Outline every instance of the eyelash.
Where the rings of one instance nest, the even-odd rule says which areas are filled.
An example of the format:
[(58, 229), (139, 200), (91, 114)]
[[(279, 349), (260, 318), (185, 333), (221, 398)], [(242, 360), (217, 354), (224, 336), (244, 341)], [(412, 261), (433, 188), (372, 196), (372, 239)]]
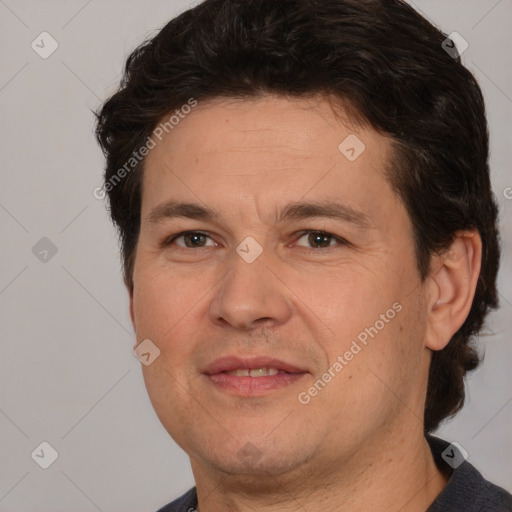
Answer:
[[(340, 237), (334, 235), (328, 232), (317, 230), (305, 230), (298, 233), (299, 237), (296, 239), (298, 240), (307, 235), (313, 234), (325, 236), (343, 246), (350, 246), (351, 244), (346, 240)], [(173, 244), (178, 239), (187, 235), (200, 235), (205, 236), (211, 239), (211, 237), (206, 233), (199, 231), (183, 231), (168, 237), (162, 242), (162, 247), (167, 247)], [(322, 249), (326, 250), (336, 248), (336, 245), (329, 245), (326, 247), (309, 247), (299, 246), (304, 250), (308, 252), (318, 252), (318, 250)], [(195, 249), (194, 247), (189, 247), (177, 246), (181, 249)], [(211, 246), (205, 247), (197, 247), (196, 249), (206, 249)]]

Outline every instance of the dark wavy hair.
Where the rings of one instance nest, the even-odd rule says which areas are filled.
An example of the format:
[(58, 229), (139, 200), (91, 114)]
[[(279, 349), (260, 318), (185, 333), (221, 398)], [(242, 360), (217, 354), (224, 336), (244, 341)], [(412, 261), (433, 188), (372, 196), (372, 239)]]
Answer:
[(465, 402), (464, 375), (477, 367), (481, 359), (472, 341), (479, 332), (489, 309), (498, 307), (496, 280), (500, 253), (496, 203), (491, 188), (488, 165), (488, 132), (482, 93), (473, 75), (462, 64), (458, 55), (451, 56), (441, 45), (447, 36), (401, 0), (207, 0), (170, 21), (156, 36), (142, 44), (129, 55), (119, 90), (98, 110), (96, 135), (106, 157), (105, 189), (108, 193), (111, 217), (119, 231), (126, 286), (133, 290), (132, 276), (140, 223), (143, 159), (116, 184), (112, 181), (137, 149), (142, 147), (162, 118), (193, 99), (198, 101), (215, 98), (253, 98), (268, 94), (296, 97), (320, 94), (331, 96), (352, 107), (354, 116), (393, 141), (393, 158), (386, 168), (386, 176), (405, 206), (413, 226), (418, 268), (422, 281), (429, 275), (431, 255), (445, 250), (460, 230), (477, 229), (483, 242), (482, 265), (474, 300), (467, 319), (443, 350), (434, 352), (430, 369), (424, 420), (425, 433), (433, 431), (442, 420), (456, 413)]

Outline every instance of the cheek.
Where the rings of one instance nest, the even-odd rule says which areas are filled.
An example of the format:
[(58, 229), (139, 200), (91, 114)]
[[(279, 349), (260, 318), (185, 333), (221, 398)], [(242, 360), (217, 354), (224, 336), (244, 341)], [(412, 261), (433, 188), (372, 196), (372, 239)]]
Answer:
[(183, 447), (182, 441), (187, 438), (186, 432), (192, 426), (189, 424), (187, 411), (194, 407), (190, 402), (190, 395), (185, 392), (183, 384), (179, 385), (183, 380), (180, 376), (176, 377), (173, 368), (169, 369), (166, 361), (166, 357), (163, 353), (153, 364), (147, 367), (143, 367), (143, 374), (146, 390), (154, 410), (162, 424), (177, 443)]
[(189, 276), (185, 279), (182, 277), (173, 275), (168, 269), (155, 268), (154, 266), (146, 266), (135, 274), (134, 284), (133, 305), (138, 336), (153, 337), (157, 340), (163, 340), (170, 336), (174, 330), (178, 332), (187, 326), (187, 317), (194, 315), (196, 308), (201, 306), (201, 298), (204, 294), (205, 286), (198, 275)]
[(350, 345), (351, 341), (360, 338), (363, 343), (365, 339), (372, 339), (369, 331), (379, 337), (384, 332), (389, 330), (389, 326), (399, 314), (393, 305), (400, 302), (403, 292), (400, 282), (384, 269), (369, 268), (360, 264), (354, 264), (349, 267), (340, 267), (328, 273), (305, 276), (295, 284), (294, 288), (300, 295), (303, 309), (312, 311), (315, 315), (317, 323), (325, 333), (330, 345), (329, 352), (335, 351), (337, 355)]
[[(354, 326), (355, 336), (349, 335), (344, 338), (338, 338), (337, 345), (329, 347), (329, 362), (331, 370), (335, 376), (310, 404), (315, 415), (331, 414), (331, 424), (342, 424), (348, 435), (365, 437), (371, 429), (390, 424), (403, 408), (415, 411), (416, 416), (421, 417), (421, 387), (423, 383), (421, 360), (423, 354), (421, 340), (421, 328), (413, 321), (414, 315), (408, 303), (402, 304), (402, 308), (384, 327), (374, 319), (362, 330)], [(334, 364), (340, 355), (342, 359), (342, 369)], [(364, 334), (365, 344), (357, 336), (358, 332)], [(323, 377), (318, 375), (315, 380)]]
[[(343, 369), (335, 373), (337, 384), (330, 386), (329, 400), (350, 402), (341, 405), (355, 408), (359, 402), (374, 402), (378, 400), (388, 404), (395, 399), (388, 386), (399, 394), (411, 384), (424, 356), (423, 341), (425, 329), (425, 312), (421, 300), (421, 290), (418, 286), (414, 292), (413, 284), (416, 277), (412, 268), (409, 274), (404, 267), (403, 275), (394, 272), (372, 271), (366, 267), (356, 270), (352, 267), (347, 274), (334, 275), (327, 281), (328, 287), (322, 290), (319, 282), (312, 280), (308, 284), (305, 303), (316, 306), (315, 313), (329, 329), (321, 344), (331, 368), (339, 356), (343, 358)], [(345, 393), (350, 389), (356, 393)]]

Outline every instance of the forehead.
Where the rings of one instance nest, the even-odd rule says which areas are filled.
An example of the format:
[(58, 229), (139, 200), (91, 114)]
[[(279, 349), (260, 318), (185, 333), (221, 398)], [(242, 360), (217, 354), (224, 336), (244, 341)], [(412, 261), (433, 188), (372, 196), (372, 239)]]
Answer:
[(320, 98), (296, 99), (269, 96), (256, 99), (217, 99), (199, 104), (164, 133), (146, 158), (144, 173), (142, 211), (144, 217), (157, 205), (170, 200), (187, 200), (193, 202), (202, 202), (215, 209), (225, 209), (245, 202), (262, 211), (268, 206), (275, 209), (276, 204), (303, 199), (341, 201), (360, 210), (375, 210), (374, 214), (385, 213), (386, 202), (395, 198), (383, 174), (391, 153), (390, 140), (370, 128), (358, 126), (350, 122), (348, 115), (338, 109), (335, 113), (327, 100)]
[[(280, 152), (292, 159), (304, 159), (333, 156), (340, 156), (339, 145), (346, 135), (353, 133), (368, 142), (373, 154), (376, 149), (385, 154), (389, 149), (389, 140), (370, 128), (356, 124), (355, 115), (349, 113), (342, 104), (324, 96), (291, 98), (268, 95), (252, 99), (240, 99), (218, 98), (201, 102), (192, 110), (188, 108), (189, 114), (164, 116), (157, 128), (159, 137), (152, 136), (158, 147), (146, 158), (149, 162), (173, 146), (173, 150), (183, 157), (184, 153), (196, 157), (199, 152), (215, 156), (228, 151), (232, 153), (240, 152), (250, 153), (252, 149)], [(172, 124), (165, 122), (172, 117)]]

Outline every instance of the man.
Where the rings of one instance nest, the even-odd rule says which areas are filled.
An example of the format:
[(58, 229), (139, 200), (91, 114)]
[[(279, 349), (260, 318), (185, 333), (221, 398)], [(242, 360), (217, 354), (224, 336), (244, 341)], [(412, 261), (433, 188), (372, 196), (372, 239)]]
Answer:
[(404, 2), (376, 0), (274, 1), (208, 0), (176, 18), (130, 56), (122, 86), (98, 114), (97, 136), (107, 158), (104, 190), (109, 196), (112, 217), (119, 229), (131, 314), (148, 394), (163, 426), (189, 456), (197, 487), (161, 511), (369, 511), (512, 510), (510, 494), (484, 480), (459, 448), (430, 435), (442, 420), (456, 413), (464, 403), (464, 375), (480, 363), (470, 338), (478, 332), (489, 309), (497, 306), (496, 278), (499, 256), (496, 211), (489, 180), (487, 132), (482, 94), (472, 75), (463, 67), (451, 41)]

